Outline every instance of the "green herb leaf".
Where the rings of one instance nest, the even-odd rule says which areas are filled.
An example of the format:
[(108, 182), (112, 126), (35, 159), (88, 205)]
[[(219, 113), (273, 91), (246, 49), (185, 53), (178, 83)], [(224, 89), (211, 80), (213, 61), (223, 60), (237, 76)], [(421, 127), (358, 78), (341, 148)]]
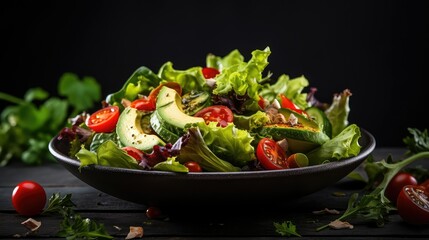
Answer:
[(291, 236), (295, 236), (302, 237), (301, 235), (297, 233), (296, 229), (296, 225), (295, 225), (290, 221), (285, 221), (281, 223), (275, 222), (273, 223), (277, 233), (278, 233), (282, 236), (287, 236), (287, 237)]
[(47, 146), (50, 141), (61, 129), (67, 122), (67, 117), (73, 117), (83, 110), (87, 110), (92, 107), (95, 101), (100, 101), (100, 87), (93, 78), (85, 77), (81, 82), (75, 74), (66, 73), (60, 78), (59, 89), (60, 93), (68, 99), (63, 99), (56, 97), (50, 97), (48, 92), (40, 88), (36, 88), (28, 89), (23, 99), (13, 96), (9, 94), (0, 92), (0, 100), (7, 101), (13, 105), (8, 106), (1, 112), (0, 119), (0, 166), (5, 166), (13, 159), (19, 159), (26, 164), (39, 165), (46, 161), (55, 161)]
[(58, 214), (62, 215), (66, 214), (69, 210), (67, 209), (69, 209), (76, 206), (71, 200), (71, 194), (68, 194), (62, 197), (59, 193), (55, 193), (49, 198), (48, 205), (41, 214)]
[(67, 97), (68, 101), (74, 108), (74, 115), (84, 110), (92, 109), (94, 105), (93, 103), (99, 101), (101, 98), (101, 90), (99, 85), (94, 78), (85, 76), (81, 81), (76, 74), (70, 73), (64, 73), (60, 79), (58, 90), (60, 95)]
[(60, 226), (60, 231), (56, 234), (60, 237), (65, 237), (68, 239), (113, 239), (113, 237), (109, 235), (105, 228), (103, 224), (99, 224), (96, 222), (88, 218), (82, 218), (79, 214), (75, 214), (71, 209), (68, 209), (66, 213), (64, 214), (64, 218)]
[(411, 154), (420, 152), (425, 151), (429, 151), (429, 137), (427, 129), (421, 131), (418, 129), (412, 128), (408, 128), (409, 133), (413, 136), (408, 136), (403, 139), (403, 141), (408, 149), (409, 150), (408, 154)]

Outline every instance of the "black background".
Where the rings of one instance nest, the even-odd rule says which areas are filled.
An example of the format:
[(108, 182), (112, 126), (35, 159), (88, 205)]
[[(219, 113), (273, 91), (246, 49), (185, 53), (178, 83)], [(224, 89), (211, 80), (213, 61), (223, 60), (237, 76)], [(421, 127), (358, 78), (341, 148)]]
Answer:
[[(313, 87), (317, 87), (319, 100), (330, 102), (334, 93), (349, 88), (353, 94), (350, 100), (350, 122), (355, 123), (371, 132), (377, 140), (377, 146), (403, 146), (402, 138), (408, 135), (407, 127), (427, 129), (427, 95), (428, 43), (428, 10), (423, 1), (316, 1), (249, 0), (245, 1), (118, 1), (114, 3), (106, 1), (10, 1), (1, 5), (1, 60), (0, 91), (10, 93), (22, 97), (29, 87), (42, 87), (57, 96), (57, 81), (64, 72), (73, 72), (81, 76), (93, 76), (102, 86), (103, 96), (119, 89), (137, 67), (144, 65), (156, 72), (165, 61), (172, 61), (176, 69), (186, 69), (193, 66), (205, 64), (206, 53), (211, 53), (222, 56), (237, 48), (248, 61), (252, 50), (270, 47), (272, 52), (266, 69), (274, 73), (274, 78), (284, 73), (292, 77), (305, 76)], [(2, 110), (6, 102), (0, 102)]]

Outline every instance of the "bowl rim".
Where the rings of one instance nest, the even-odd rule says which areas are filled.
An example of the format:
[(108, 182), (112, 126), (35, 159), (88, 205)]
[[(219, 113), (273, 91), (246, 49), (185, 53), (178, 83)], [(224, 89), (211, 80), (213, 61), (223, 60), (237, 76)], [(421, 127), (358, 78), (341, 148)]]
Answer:
[[(88, 170), (114, 172), (121, 173), (163, 176), (180, 176), (203, 179), (208, 178), (215, 178), (219, 177), (232, 179), (236, 177), (241, 178), (247, 178), (263, 177), (267, 176), (272, 177), (288, 175), (296, 175), (316, 173), (325, 170), (330, 170), (342, 167), (351, 164), (355, 162), (362, 161), (375, 149), (376, 141), (373, 135), (365, 129), (361, 128), (361, 136), (359, 140), (363, 141), (363, 145), (360, 141), (361, 149), (358, 155), (337, 161), (333, 161), (328, 163), (298, 168), (274, 170), (261, 170), (249, 171), (227, 172), (195, 172), (181, 173), (164, 171), (152, 170), (129, 169), (125, 168), (114, 167), (98, 165), (87, 166), (81, 169)], [(57, 139), (58, 135), (57, 135), (50, 140), (48, 147), (49, 150), (54, 157), (63, 164), (70, 165), (77, 168), (80, 168), (80, 162), (76, 159), (71, 158), (58, 149), (59, 140)]]

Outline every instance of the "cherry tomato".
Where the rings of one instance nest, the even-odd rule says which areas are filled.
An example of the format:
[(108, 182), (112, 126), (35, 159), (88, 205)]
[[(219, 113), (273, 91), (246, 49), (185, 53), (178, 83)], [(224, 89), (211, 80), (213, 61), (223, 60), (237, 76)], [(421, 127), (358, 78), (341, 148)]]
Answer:
[(126, 146), (121, 149), (125, 150), (127, 153), (127, 154), (131, 156), (139, 162), (142, 161), (143, 156), (143, 152), (140, 150), (134, 147), (130, 146)]
[(408, 173), (404, 172), (398, 172), (392, 179), (387, 186), (385, 191), (385, 195), (391, 202), (395, 204), (399, 194), (404, 186), (407, 185), (415, 185), (419, 184), (415, 177)]
[(216, 68), (206, 67), (202, 69), (203, 76), (207, 79), (213, 78), (220, 73)]
[(139, 98), (131, 102), (130, 107), (134, 108), (138, 110), (145, 111), (154, 111), (156, 108), (156, 103), (155, 99), (148, 97), (141, 97), (143, 98)]
[(19, 183), (14, 189), (12, 195), (12, 202), (13, 206), (17, 212), (21, 215), (31, 217), (29, 216), (34, 216), (42, 213), (46, 203), (46, 193), (44, 189), (41, 185), (33, 181), (27, 180)]
[(221, 105), (212, 105), (201, 110), (194, 115), (196, 117), (202, 117), (208, 125), (209, 122), (218, 122), (217, 126), (226, 127), (229, 123), (233, 122), (233, 115), (232, 111), (228, 107)]
[(422, 186), (409, 185), (404, 186), (399, 194), (397, 201), (397, 207), (398, 213), (404, 221), (408, 222), (408, 223), (421, 225), (424, 224), (429, 224), (429, 195), (425, 194), (425, 190)]
[(115, 129), (118, 119), (119, 119), (120, 111), (118, 106), (110, 106), (103, 108), (90, 115), (87, 124), (89, 128), (96, 132), (111, 132)]
[(161, 211), (158, 207), (153, 206), (146, 208), (146, 215), (149, 219), (153, 219), (160, 218), (162, 216), (162, 212)]
[(197, 162), (191, 161), (187, 161), (189, 162), (185, 162), (184, 165), (185, 166), (189, 169), (190, 172), (202, 172), (202, 168), (201, 167)]
[(256, 155), (258, 160), (264, 168), (269, 170), (284, 169), (289, 168), (286, 155), (285, 153), (282, 149), (277, 143), (277, 142), (270, 138), (264, 138), (259, 141), (259, 142), (257, 146)]

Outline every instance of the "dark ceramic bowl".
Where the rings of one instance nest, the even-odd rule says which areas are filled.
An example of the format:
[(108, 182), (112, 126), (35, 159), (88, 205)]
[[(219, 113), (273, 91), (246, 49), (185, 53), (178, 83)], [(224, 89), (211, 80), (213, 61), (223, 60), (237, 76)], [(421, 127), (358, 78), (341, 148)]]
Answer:
[(294, 169), (259, 171), (194, 173), (177, 173), (157, 171), (147, 171), (97, 166), (83, 168), (79, 171), (80, 162), (67, 156), (68, 149), (54, 137), (49, 144), (49, 150), (53, 155), (64, 167), (78, 178), (89, 185), (103, 192), (118, 198), (136, 203), (147, 205), (169, 206), (186, 204), (199, 205), (227, 205), (242, 204), (246, 202), (257, 202), (262, 200), (265, 202), (277, 199), (295, 199), (320, 190), (339, 181), (360, 165), (374, 149), (376, 144), (374, 137), (367, 130), (361, 129), (362, 135), (359, 142), (362, 147), (359, 155), (339, 161), (320, 165)]

